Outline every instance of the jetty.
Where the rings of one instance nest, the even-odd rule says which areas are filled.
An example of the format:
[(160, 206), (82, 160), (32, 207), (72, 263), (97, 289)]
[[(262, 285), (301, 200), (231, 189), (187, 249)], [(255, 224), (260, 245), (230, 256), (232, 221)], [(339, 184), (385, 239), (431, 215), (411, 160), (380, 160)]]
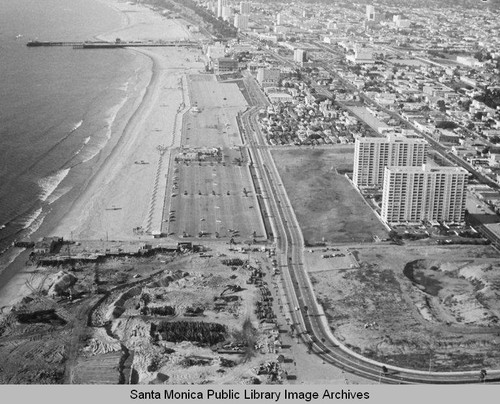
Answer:
[(42, 41), (35, 40), (27, 42), (27, 47), (47, 47), (60, 46), (71, 47), (74, 49), (114, 49), (119, 48), (142, 47), (192, 47), (201, 48), (201, 46), (198, 42), (186, 40), (184, 41), (164, 41), (150, 42), (148, 41), (144, 42), (140, 41), (124, 42), (117, 40), (116, 42), (94, 41), (74, 42), (76, 41)]

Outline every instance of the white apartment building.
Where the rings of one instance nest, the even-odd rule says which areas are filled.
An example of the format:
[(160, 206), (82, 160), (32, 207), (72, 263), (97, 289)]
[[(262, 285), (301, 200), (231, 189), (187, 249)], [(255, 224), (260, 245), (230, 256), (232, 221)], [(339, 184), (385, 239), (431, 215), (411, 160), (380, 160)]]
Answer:
[(382, 186), (384, 182), (384, 169), (388, 166), (420, 166), (426, 162), (428, 144), (424, 139), (418, 138), (408, 138), (391, 134), (383, 138), (360, 138), (356, 139), (355, 145), (353, 175), (353, 182), (358, 188), (363, 187), (369, 187)]
[(228, 6), (228, 4), (227, 0), (218, 0), (217, 7), (217, 18), (222, 17), (223, 17), (223, 9)]
[(294, 61), (300, 63), (308, 62), (307, 61), (307, 51), (302, 49), (295, 49), (294, 52)]
[(434, 222), (439, 221), (458, 223), (462, 223), (464, 219), (466, 199), (466, 190), (468, 173), (465, 169), (458, 167), (429, 167), (424, 164), (420, 167), (385, 167), (381, 217), (387, 224), (408, 223), (420, 223), (424, 221)]
[(280, 13), (278, 13), (276, 17), (276, 25), (281, 26), (279, 25), (283, 25), (284, 21), (283, 20), (283, 15)]
[(245, 15), (249, 15), (250, 13), (250, 3), (248, 2), (240, 2), (240, 14)]
[(247, 15), (240, 14), (236, 14), (234, 18), (234, 26), (241, 31), (246, 31), (248, 30), (249, 22), (249, 16)]
[(232, 17), (233, 15), (232, 10), (230, 6), (225, 6), (223, 7), (222, 8), (222, 19), (225, 21), (229, 21)]
[(375, 9), (373, 5), (367, 5), (366, 8), (366, 20), (371, 21), (373, 21), (375, 18)]

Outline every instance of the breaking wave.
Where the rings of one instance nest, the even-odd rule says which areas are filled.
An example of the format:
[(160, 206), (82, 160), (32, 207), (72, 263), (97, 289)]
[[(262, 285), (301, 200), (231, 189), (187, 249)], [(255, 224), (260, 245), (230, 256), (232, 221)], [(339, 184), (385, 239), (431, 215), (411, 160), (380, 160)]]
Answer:
[(46, 201), (49, 196), (55, 191), (58, 186), (68, 174), (71, 168), (67, 168), (61, 170), (50, 176), (42, 178), (38, 182), (39, 187), (40, 187), (42, 192), (39, 198), (42, 202)]
[(80, 121), (76, 124), (75, 125), (70, 132), (71, 133), (75, 131), (83, 124), (83, 120)]
[(42, 212), (42, 208), (40, 208), (28, 216), (25, 220), (23, 224), (23, 229), (26, 229), (30, 227), (37, 219), (41, 214)]

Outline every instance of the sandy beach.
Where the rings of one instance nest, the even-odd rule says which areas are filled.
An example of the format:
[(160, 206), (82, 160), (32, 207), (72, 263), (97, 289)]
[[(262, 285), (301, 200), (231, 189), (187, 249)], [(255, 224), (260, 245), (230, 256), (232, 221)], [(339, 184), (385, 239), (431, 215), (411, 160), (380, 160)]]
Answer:
[[(196, 72), (203, 68), (203, 63), (194, 62), (196, 55), (201, 55), (200, 50), (180, 48), (140, 48), (132, 51), (150, 59), (152, 74), (149, 82), (143, 93), (140, 103), (132, 114), (125, 127), (118, 143), (90, 184), (60, 224), (53, 230), (52, 234), (74, 239), (110, 239), (123, 240), (140, 237), (133, 229), (141, 228), (145, 233), (152, 231), (148, 224), (152, 206), (159, 208), (161, 196), (159, 191), (166, 180), (169, 154), (167, 148), (176, 147), (180, 137), (177, 132), (181, 129), (175, 125), (178, 113), (182, 113), (184, 96), (183, 80), (190, 71)], [(119, 30), (98, 36), (102, 39), (112, 41), (118, 38), (126, 41), (139, 40), (175, 40), (188, 38), (189, 32), (179, 20), (165, 19), (148, 8), (124, 3), (107, 2), (127, 15), (129, 25)], [(155, 186), (158, 191), (153, 197)]]
[[(151, 73), (136, 101), (122, 108), (120, 115), (129, 118), (114, 125), (109, 150), (101, 159), (102, 163), (79, 196), (49, 234), (37, 234), (37, 236), (52, 235), (62, 236), (66, 239), (95, 240), (116, 240), (151, 239), (151, 231), (160, 226), (171, 149), (180, 145), (180, 122), (189, 105), (185, 75), (203, 70), (204, 66), (200, 60), (201, 50), (193, 48), (157, 47), (123, 50), (136, 53), (138, 58), (143, 58)], [(193, 38), (183, 21), (176, 19), (167, 19), (147, 7), (109, 0), (99, 0), (123, 14), (122, 27), (117, 30), (97, 35), (99, 39), (113, 41), (117, 38), (126, 41), (184, 40)], [(31, 292), (26, 281), (33, 285), (42, 279), (41, 270), (25, 266), (27, 257), (24, 252), (6, 274), (2, 274), (5, 281), (0, 291), (0, 307), (9, 307)]]

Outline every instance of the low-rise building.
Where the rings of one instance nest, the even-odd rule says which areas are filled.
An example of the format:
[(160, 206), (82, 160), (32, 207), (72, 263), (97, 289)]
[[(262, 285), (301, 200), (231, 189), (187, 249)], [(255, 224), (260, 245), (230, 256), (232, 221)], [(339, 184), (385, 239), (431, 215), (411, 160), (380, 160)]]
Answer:
[(259, 68), (257, 72), (257, 80), (262, 87), (275, 87), (279, 85), (280, 77), (280, 68)]
[(238, 62), (236, 59), (223, 57), (224, 58), (219, 58), (215, 59), (214, 64), (214, 71), (218, 73), (225, 72), (229, 72), (238, 70)]

